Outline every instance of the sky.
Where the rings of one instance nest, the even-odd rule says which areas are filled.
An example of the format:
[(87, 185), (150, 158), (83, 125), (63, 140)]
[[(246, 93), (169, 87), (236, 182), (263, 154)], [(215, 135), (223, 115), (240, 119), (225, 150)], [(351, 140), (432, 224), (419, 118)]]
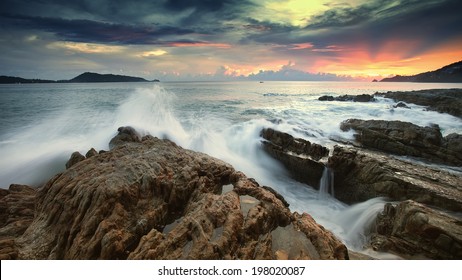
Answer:
[(45, 79), (70, 79), (84, 72), (111, 73), (164, 81), (241, 80), (370, 80), (396, 75), (410, 75), (438, 69), (448, 64), (462, 60), (462, 1), (458, 0), (269, 0), (154, 0), (74, 0), (70, 1), (52, 0), (1, 0), (0, 5), (0, 75)]

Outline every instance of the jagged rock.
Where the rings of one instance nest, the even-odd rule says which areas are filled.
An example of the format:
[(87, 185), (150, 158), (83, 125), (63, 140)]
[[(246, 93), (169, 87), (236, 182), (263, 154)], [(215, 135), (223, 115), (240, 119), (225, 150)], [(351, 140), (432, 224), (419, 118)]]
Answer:
[(428, 109), (439, 112), (443, 113), (447, 113), (453, 115), (457, 117), (462, 118), (462, 89), (428, 89), (428, 90), (397, 92), (375, 93), (375, 95), (390, 98), (397, 102), (399, 101), (403, 101), (407, 103), (411, 103), (423, 106), (427, 106)]
[(410, 107), (405, 104), (406, 103), (399, 101), (401, 102), (396, 103), (398, 104), (393, 105), (393, 108), (400, 108), (411, 109)]
[(4, 189), (0, 189), (0, 259), (4, 260), (7, 259), (16, 259), (18, 255), (18, 251), (16, 247), (15, 238), (23, 234), (24, 232), (31, 223), (34, 217), (34, 213), (36, 193), (36, 189), (23, 185), (18, 185), (12, 184), (8, 190)]
[(374, 249), (378, 251), (391, 251), (401, 255), (406, 258), (454, 259), (462, 259), (462, 220), (441, 211), (429, 208), (419, 203), (408, 200), (395, 205), (390, 204), (386, 204), (385, 208), (383, 213), (379, 214), (376, 223), (376, 233), (372, 235), (371, 244)]
[(117, 146), (123, 144), (127, 142), (140, 142), (141, 140), (141, 136), (133, 127), (127, 126), (125, 127), (119, 127), (118, 130), (118, 134), (110, 140), (109, 144), (109, 148), (112, 149)]
[(84, 156), (77, 151), (73, 153), (72, 154), (69, 160), (65, 163), (66, 169), (67, 169), (71, 167), (81, 161), (85, 160), (85, 156)]
[[(376, 120), (368, 120), (350, 119), (341, 123), (341, 129), (345, 131), (352, 129), (356, 130), (355, 138), (362, 146), (398, 155), (403, 155), (424, 158), (433, 162), (459, 166), (462, 166), (462, 154), (449, 149), (456, 145), (451, 145), (443, 146), (443, 138), (438, 125), (434, 125), (430, 127), (421, 127), (408, 122)], [(460, 141), (457, 137), (455, 142)]]
[(98, 155), (98, 152), (93, 148), (92, 148), (86, 153), (85, 157), (88, 158), (92, 157), (93, 156)]
[[(271, 188), (259, 186), (255, 181), (236, 171), (228, 164), (204, 154), (186, 150), (167, 140), (162, 140), (146, 135), (142, 140), (114, 146), (110, 151), (89, 158), (50, 179), (40, 190), (36, 199), (36, 207), (34, 219), (23, 235), (14, 240), (16, 256), (21, 259), (275, 259), (286, 251), (288, 258), (308, 259), (348, 259), (347, 248), (329, 232), (315, 223), (310, 216), (291, 213), (286, 202), (282, 201)], [(289, 246), (278, 239), (281, 232), (287, 240), (293, 240), (293, 246)], [(293, 248), (300, 245), (299, 240), (304, 242), (302, 247)]]
[(411, 199), (423, 203), (455, 211), (462, 211), (462, 182), (460, 175), (446, 171), (394, 158), (382, 153), (353, 148), (348, 148), (336, 146), (328, 162), (329, 167), (333, 170), (335, 178), (334, 185), (336, 198), (347, 203), (352, 203), (364, 201), (374, 197), (385, 196), (397, 200), (404, 200)]
[(370, 102), (375, 101), (375, 99), (373, 95), (363, 94), (359, 95), (344, 95), (333, 97), (334, 96), (325, 95), (318, 98), (319, 101), (343, 101), (362, 102)]
[(262, 130), (260, 134), (266, 141), (262, 141), (263, 149), (270, 155), (279, 161), (291, 172), (293, 177), (298, 180), (316, 188), (319, 188), (319, 181), (325, 166), (317, 161), (328, 156), (329, 150), (322, 146), (303, 139), (295, 138), (289, 134), (268, 128)]

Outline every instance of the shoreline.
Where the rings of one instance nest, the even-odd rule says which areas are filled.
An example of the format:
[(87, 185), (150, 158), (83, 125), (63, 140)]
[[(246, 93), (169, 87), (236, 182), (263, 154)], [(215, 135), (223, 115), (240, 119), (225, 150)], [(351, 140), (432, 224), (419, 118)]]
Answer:
[[(274, 134), (265, 140), (274, 144), (273, 150), (279, 151), (278, 158), (281, 162), (281, 157), (289, 156), (287, 162), (296, 162), (295, 166), (302, 168), (298, 172), (303, 172), (303, 168), (310, 159), (309, 170), (312, 170), (313, 162), (324, 166), (326, 162), (328, 167), (332, 168), (335, 175), (336, 181), (335, 191), (336, 197), (341, 194), (339, 187), (341, 185), (359, 186), (363, 189), (357, 189), (353, 192), (362, 193), (358, 201), (362, 201), (365, 199), (369, 199), (379, 194), (388, 193), (388, 195), (402, 202), (386, 205), (384, 210), (378, 218), (376, 222), (376, 232), (371, 233), (372, 242), (369, 246), (375, 250), (396, 253), (407, 258), (411, 258), (413, 254), (429, 254), (426, 258), (440, 259), (438, 258), (449, 259), (453, 257), (460, 258), (456, 250), (451, 248), (459, 248), (461, 241), (461, 226), (450, 226), (451, 221), (455, 221), (453, 217), (449, 217), (444, 213), (436, 211), (429, 206), (460, 212), (462, 204), (461, 202), (462, 186), (460, 186), (460, 176), (443, 173), (439, 172), (439, 178), (432, 175), (438, 175), (429, 168), (426, 169), (418, 163), (411, 163), (405, 164), (398, 160), (392, 161), (389, 154), (394, 152), (387, 151), (380, 156), (377, 150), (383, 149), (383, 145), (376, 146), (356, 147), (352, 146), (347, 143), (335, 149), (334, 154), (325, 159), (325, 152), (320, 156), (314, 156), (311, 154), (306, 154), (307, 150), (301, 150), (291, 151), (292, 147), (285, 139), (291, 135), (277, 135), (275, 139), (281, 139), (284, 141), (275, 141)], [(74, 160), (70, 162), (66, 171), (57, 175), (50, 179), (47, 184), (38, 191), (34, 191), (27, 187), (22, 187), (15, 185), (8, 190), (2, 191), (0, 200), (6, 209), (14, 209), (9, 207), (15, 207), (10, 203), (19, 203), (23, 209), (19, 209), (18, 212), (14, 212), (14, 216), (6, 217), (3, 218), (4, 222), (2, 228), (3, 233), (0, 237), (0, 252), (5, 253), (0, 255), (2, 259), (11, 258), (59, 258), (71, 258), (67, 249), (56, 255), (35, 255), (34, 249), (27, 248), (30, 244), (27, 240), (35, 239), (39, 233), (34, 232), (34, 228), (30, 227), (30, 223), (37, 224), (35, 228), (40, 228), (37, 223), (39, 223), (35, 210), (30, 206), (36, 203), (34, 199), (39, 199), (38, 205), (44, 206), (44, 201), (48, 199), (47, 196), (62, 188), (70, 188), (65, 185), (53, 187), (54, 183), (60, 180), (63, 174), (71, 174), (76, 167), (74, 165), (83, 170), (88, 170), (98, 169), (100, 165), (105, 168), (111, 166), (109, 165), (122, 167), (118, 173), (112, 173), (117, 176), (113, 180), (124, 182), (133, 175), (124, 171), (131, 163), (128, 161), (123, 164), (118, 160), (118, 156), (111, 154), (111, 151), (105, 152), (101, 152), (92, 151), (83, 156), (77, 154), (73, 155)], [(259, 186), (257, 182), (243, 180), (250, 183), (245, 183), (244, 185), (250, 184), (253, 185), (250, 189), (244, 188), (246, 191), (231, 191), (240, 195), (234, 203), (240, 202), (239, 208), (243, 207), (243, 203), (250, 203), (249, 216), (252, 211), (257, 211), (255, 214), (259, 213), (261, 205), (250, 198), (245, 196), (253, 197), (258, 196), (257, 201), (261, 201), (270, 198), (270, 204), (275, 205), (284, 205), (284, 201), (282, 197), (274, 191), (270, 190), (264, 190)], [(318, 245), (312, 244), (317, 248), (314, 252), (311, 248), (306, 248), (304, 254), (298, 256), (290, 253), (292, 247), (286, 248), (281, 248), (276, 255), (277, 249), (270, 252), (262, 253), (261, 258), (283, 258), (287, 257), (298, 258), (302, 258), (306, 257), (313, 258), (348, 258), (348, 254), (343, 250), (341, 256), (331, 247), (331, 253), (325, 255), (321, 255), (321, 251), (325, 250), (331, 246), (324, 243)], [(431, 138), (430, 143), (426, 137), (431, 132), (424, 132), (421, 139), (422, 143), (416, 146), (421, 148), (428, 144), (430, 149), (434, 149), (434, 145), (439, 143), (440, 147), (447, 149), (451, 147), (448, 151), (443, 152), (453, 157), (454, 149), (459, 152), (461, 136), (456, 134), (449, 140), (442, 140), (442, 138)], [(148, 172), (152, 172), (151, 168), (167, 170), (162, 180), (168, 180), (161, 184), (155, 183), (156, 188), (161, 188), (157, 191), (163, 193), (168, 190), (168, 186), (174, 186), (177, 182), (174, 176), (181, 176), (173, 174), (182, 174), (182, 168), (178, 167), (168, 169), (173, 163), (168, 160), (162, 164), (149, 167)], [(390, 143), (399, 142), (399, 144), (394, 144), (390, 147), (400, 147), (410, 145), (415, 149), (417, 138), (409, 137), (403, 134), (402, 138), (396, 138), (397, 132), (403, 124), (397, 123), (397, 127), (386, 133), (383, 139)], [(154, 141), (149, 139), (142, 140), (136, 131), (126, 130), (123, 129), (118, 132), (124, 136), (119, 137), (120, 143), (113, 144), (114, 147), (120, 145), (124, 147), (138, 146), (143, 141)], [(122, 196), (114, 200), (115, 205), (120, 202), (123, 208), (129, 207), (131, 210), (130, 204), (134, 202), (132, 198), (126, 200), (125, 195), (132, 196), (131, 192), (135, 191), (142, 197), (142, 193), (148, 188), (152, 188), (152, 182), (147, 179), (143, 179), (137, 183), (139, 190), (131, 190), (126, 194), (121, 194)], [(112, 221), (111, 223), (115, 222), (114, 226), (118, 227), (122, 226), (122, 239), (118, 239), (117, 235), (113, 237), (115, 242), (131, 242), (131, 237), (123, 237), (126, 233), (130, 236), (135, 233), (131, 233), (136, 228), (130, 229), (123, 226), (126, 214), (119, 213), (116, 205), (112, 213), (119, 215), (122, 220), (118, 222)], [(282, 227), (287, 234), (291, 235), (295, 234), (291, 228), (285, 228), (293, 223), (281, 222), (281, 217), (275, 216), (273, 218), (279, 226), (269, 225), (259, 225), (264, 227), (268, 227), (266, 232), (267, 236), (266, 242), (271, 243), (272, 238), (268, 237), (279, 227)], [(381, 128), (383, 124), (376, 122), (364, 122), (354, 128), (356, 131), (367, 128), (368, 133), (372, 133), (373, 137), (377, 137), (378, 133), (382, 133)], [(206, 180), (201, 182), (206, 185), (217, 179), (213, 179), (216, 175), (210, 177), (208, 173), (201, 168), (207, 168), (207, 165), (200, 164), (197, 173), (199, 181)], [(213, 228), (210, 228), (211, 231), (205, 234), (209, 234), (211, 239), (217, 238), (221, 240), (224, 234), (220, 228), (219, 224), (214, 224)], [(65, 234), (68, 230), (62, 224), (56, 234), (56, 238), (70, 238), (68, 242), (72, 242), (80, 233), (75, 233), (69, 232), (70, 235), (74, 234), (74, 237), (70, 237), (60, 236), (62, 230)], [(237, 183), (236, 179), (218, 179), (219, 183), (211, 183), (217, 186), (233, 181), (234, 189), (243, 188), (243, 186), (235, 187), (242, 183)], [(408, 232), (401, 232), (391, 229), (405, 225), (415, 228), (410, 236)], [(309, 225), (317, 227), (315, 222), (309, 222), (308, 216), (295, 216), (289, 219), (301, 219), (302, 223), (307, 222)], [(117, 255), (99, 255), (97, 257), (93, 253), (82, 258), (87, 258), (91, 259), (95, 258), (113, 258)], [(328, 244), (339, 244), (326, 233), (320, 231), (319, 234), (328, 240)], [(361, 134), (362, 138), (358, 139), (359, 145), (364, 146), (370, 136), (365, 137), (364, 130)], [(184, 153), (182, 149), (172, 142), (167, 140), (160, 140), (169, 142), (168, 146), (172, 149), (182, 151), (178, 153)], [(134, 248), (130, 248), (133, 257), (137, 255), (147, 257), (141, 247), (135, 255)], [(50, 220), (55, 218), (47, 217), (49, 211), (44, 207), (41, 220)], [(86, 209), (87, 206), (83, 205), (79, 202), (75, 201), (77, 208), (69, 212), (78, 213), (79, 208)], [(403, 184), (413, 188), (409, 194), (403, 193), (401, 189)], [(93, 169), (88, 169), (89, 167), (85, 167), (85, 162), (90, 160), (94, 162)], [(91, 173), (82, 173), (81, 180), (88, 181)], [(73, 186), (77, 186), (79, 181), (74, 181), (70, 176), (67, 182)], [(295, 215), (287, 213), (287, 206), (281, 206), (280, 211), (286, 215)], [(170, 205), (170, 200), (163, 206), (173, 210), (178, 206)], [(434, 247), (428, 248), (422, 247), (420, 242), (426, 242), (425, 244), (431, 243)], [(255, 253), (255, 248), (255, 244), (261, 244), (260, 241), (252, 245), (249, 244), (249, 250)], [(423, 213), (425, 214), (415, 216), (411, 215), (407, 218), (403, 220), (404, 216), (409, 215), (409, 213)], [(114, 191), (109, 188), (100, 195), (108, 195)], [(157, 233), (153, 232), (148, 238), (161, 238)], [(173, 218), (168, 218), (161, 223), (169, 225)], [(221, 256), (216, 254), (215, 249), (209, 252), (209, 256)], [(319, 180), (320, 172), (315, 172), (317, 177), (311, 181), (315, 182)], [(146, 155), (150, 149), (159, 150), (154, 146), (150, 146), (152, 147), (141, 154)], [(219, 195), (218, 189), (213, 189), (211, 195)], [(453, 193), (448, 196), (446, 194), (448, 188), (452, 188)], [(401, 177), (393, 173), (409, 172)], [(203, 159), (207, 157), (205, 154), (198, 153), (197, 155)], [(301, 139), (292, 139), (292, 142), (302, 143)], [(189, 244), (186, 240), (182, 248), (188, 248)], [(85, 226), (85, 224), (76, 221), (76, 226)], [(246, 234), (256, 234), (252, 230), (257, 230), (255, 227)], [(300, 236), (303, 244), (307, 242), (305, 237)], [(409, 249), (414, 248), (410, 251), (402, 251), (401, 247)], [(82, 197), (88, 196), (83, 189), (79, 190), (83, 192)], [(390, 127), (393, 121), (388, 121), (386, 127)], [(175, 258), (172, 256), (178, 256), (178, 252), (166, 258)], [(178, 157), (177, 160), (181, 161), (188, 161), (181, 157)], [(411, 180), (405, 179), (410, 176), (417, 176)], [(439, 252), (433, 255), (430, 253), (436, 249)], [(162, 233), (161, 227), (157, 227), (156, 231)], [(454, 159), (457, 166), (460, 166), (458, 159)], [(185, 232), (186, 236), (190, 230), (187, 226)], [(421, 129), (412, 127), (405, 130), (412, 131), (412, 129)], [(209, 244), (203, 246), (210, 246), (210, 239), (204, 244)], [(175, 195), (189, 195), (181, 192)], [(101, 205), (97, 206), (105, 210), (105, 206)], [(147, 236), (145, 230), (141, 236)], [(436, 236), (430, 232), (439, 232)], [(250, 252), (240, 251), (244, 255)], [(372, 190), (376, 193), (366, 194)], [(428, 239), (421, 240), (422, 235)], [(456, 97), (460, 100), (460, 92)], [(86, 214), (82, 212), (83, 217), (78, 219), (84, 218)], [(93, 203), (91, 198), (87, 203)], [(441, 229), (441, 224), (447, 225)], [(340, 248), (340, 245), (335, 245), (335, 248)], [(53, 210), (50, 212), (54, 213), (59, 210)], [(351, 193), (351, 189), (344, 192)], [(450, 197), (457, 198), (451, 201)], [(178, 224), (173, 224), (175, 229)], [(230, 166), (223, 162), (224, 166)], [(237, 175), (225, 175), (233, 177)], [(143, 219), (136, 221), (137, 224)], [(418, 252), (414, 250), (425, 250)], [(233, 174), (234, 171), (227, 171)], [(236, 216), (235, 219), (242, 219)], [(43, 242), (50, 242), (43, 239)], [(223, 256), (233, 257), (224, 254)], [(435, 160), (430, 157), (430, 161)], [(138, 159), (134, 161), (140, 163)], [(221, 196), (226, 195), (221, 192)], [(195, 208), (191, 208), (194, 213)], [(216, 211), (221, 211), (219, 207)], [(107, 191), (110, 193), (102, 194)], [(129, 153), (125, 155), (130, 157)], [(300, 164), (300, 158), (303, 159)], [(242, 174), (237, 177), (242, 176), (246, 176)], [(391, 185), (386, 182), (392, 182)], [(227, 196), (233, 196), (231, 193)], [(166, 234), (162, 235), (164, 239)], [(225, 242), (231, 242), (229, 239)], [(184, 213), (185, 210), (179, 211)], [(127, 254), (122, 256), (128, 257)], [(201, 179), (202, 177), (209, 179)], [(232, 229), (228, 235), (232, 233)], [(449, 141), (452, 143), (449, 146)], [(371, 175), (376, 174), (376, 177)], [(78, 191), (77, 189), (71, 192)], [(410, 199), (414, 200), (414, 202), (409, 200)], [(193, 250), (191, 248), (186, 250)], [(257, 195), (256, 193), (262, 193)], [(250, 202), (244, 202), (248, 200)], [(268, 209), (264, 211), (270, 211)], [(179, 220), (177, 218), (173, 220)], [(315, 242), (313, 240), (309, 242)], [(307, 144), (302, 144), (306, 146)], [(355, 174), (354, 176), (350, 174)], [(128, 240), (123, 239), (128, 238)]]

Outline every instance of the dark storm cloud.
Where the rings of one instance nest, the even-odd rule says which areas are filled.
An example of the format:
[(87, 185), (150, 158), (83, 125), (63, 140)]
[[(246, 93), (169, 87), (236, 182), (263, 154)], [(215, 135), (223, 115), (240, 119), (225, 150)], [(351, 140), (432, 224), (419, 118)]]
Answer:
[[(283, 45), (287, 45), (311, 42), (315, 49), (321, 50), (333, 45), (340, 46), (354, 45), (360, 43), (368, 44), (372, 54), (380, 49), (382, 45), (391, 40), (412, 40), (420, 43), (418, 48), (414, 49), (415, 54), (424, 51), (433, 46), (462, 36), (462, 18), (460, 14), (462, 10), (462, 1), (458, 0), (438, 1), (421, 1), (405, 0), (401, 2), (376, 0), (356, 7), (344, 4), (340, 5), (334, 5), (324, 13), (316, 15), (307, 20), (307, 25), (303, 27), (289, 26), (279, 27), (280, 32), (274, 32), (273, 28), (263, 29), (257, 34), (251, 34), (242, 40), (246, 42), (252, 41), (260, 43)], [(337, 56), (336, 52), (325, 52), (324, 55)], [(410, 56), (415, 55), (410, 52)]]
[[(171, 35), (179, 35), (192, 34), (190, 40), (204, 40), (197, 37), (204, 35), (215, 35), (219, 37), (228, 34), (227, 38), (230, 39), (229, 33), (236, 30), (226, 21), (238, 19), (256, 5), (247, 0), (203, 0), (169, 0), (159, 1), (137, 0), (128, 1), (116, 0), (83, 0), (69, 1), (47, 0), (38, 1), (26, 0), (3, 0), (0, 4), (0, 25), (12, 28), (27, 28), (33, 30), (40, 30), (56, 34), (58, 39), (83, 42), (118, 43), (127, 44), (144, 44), (161, 43), (163, 36), (170, 36), (169, 40), (176, 40)], [(217, 37), (209, 37), (211, 41)]]
[(0, 15), (3, 24), (8, 24), (16, 28), (20, 27), (45, 31), (53, 33), (62, 40), (80, 42), (107, 43), (136, 44), (162, 44), (160, 38), (173, 35), (181, 35), (193, 33), (193, 30), (169, 26), (148, 26), (138, 25), (134, 26), (121, 24), (108, 23), (88, 20), (74, 19), (51, 18), (13, 15)]

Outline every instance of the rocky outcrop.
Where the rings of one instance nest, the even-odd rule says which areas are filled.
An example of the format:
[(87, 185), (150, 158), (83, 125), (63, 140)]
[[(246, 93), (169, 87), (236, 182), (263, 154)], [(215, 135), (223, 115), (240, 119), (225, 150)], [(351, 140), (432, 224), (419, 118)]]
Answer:
[(438, 124), (430, 127), (421, 127), (408, 122), (376, 120), (369, 120), (349, 119), (341, 123), (341, 129), (345, 131), (352, 129), (356, 130), (355, 139), (364, 147), (375, 149), (393, 154), (424, 158), (433, 162), (453, 165), (458, 166), (462, 166), (462, 153), (460, 153), (460, 145), (461, 136), (453, 135), (448, 139), (444, 139), (441, 134)]
[(14, 248), (14, 252), (6, 256), (22, 259), (287, 259), (348, 259), (347, 248), (329, 232), (319, 225), (307, 214), (291, 213), (285, 201), (271, 188), (259, 186), (256, 181), (235, 170), (228, 164), (204, 154), (183, 149), (172, 142), (145, 135), (142, 139), (133, 138), (115, 143), (110, 151), (92, 155), (50, 179), (33, 198), (35, 205), (34, 217), (25, 231), (19, 237), (9, 238), (14, 246), (0, 248)]
[(291, 173), (294, 178), (313, 187), (318, 188), (320, 179), (324, 169), (324, 165), (318, 161), (328, 156), (330, 151), (327, 148), (303, 139), (295, 138), (289, 134), (277, 131), (270, 128), (266, 128), (261, 131), (260, 136), (265, 140), (262, 141), (263, 149), (270, 155), (282, 163)]
[(387, 204), (383, 213), (378, 216), (376, 223), (376, 232), (372, 235), (371, 244), (374, 250), (379, 251), (394, 252), (406, 258), (453, 259), (462, 259), (462, 220), (439, 210), (432, 209), (419, 203), (412, 201), (405, 201), (395, 205), (391, 204)]
[(442, 113), (447, 113), (453, 115), (457, 117), (462, 118), (462, 89), (436, 89), (438, 90), (428, 89), (430, 90), (409, 91), (403, 92), (399, 91), (395, 92), (377, 93), (375, 95), (393, 99), (397, 102), (399, 101), (403, 101), (407, 103), (411, 103), (427, 107), (427, 109), (435, 111)]
[(123, 143), (130, 142), (140, 142), (142, 137), (141, 136), (134, 128), (129, 126), (124, 126), (126, 127), (119, 127), (118, 130), (118, 134), (110, 140), (109, 144), (109, 148), (111, 149), (118, 145), (125, 144)]
[(4, 189), (0, 189), (0, 259), (16, 259), (18, 255), (15, 239), (24, 233), (31, 223), (34, 217), (35, 201), (37, 192), (36, 189), (23, 185), (11, 185), (8, 190)]
[(335, 96), (325, 95), (318, 98), (319, 101), (342, 101), (361, 102), (370, 102), (375, 101), (375, 99), (373, 95), (363, 94), (359, 95), (344, 95), (333, 97)]
[(460, 175), (391, 157), (386, 154), (354, 148), (336, 146), (328, 163), (329, 167), (333, 170), (335, 178), (334, 186), (336, 198), (348, 203), (352, 203), (364, 201), (374, 197), (383, 196), (399, 201), (411, 199), (415, 201), (454, 211), (462, 211), (462, 183)]
[(77, 151), (73, 153), (72, 152), (70, 159), (65, 163), (66, 169), (67, 169), (71, 167), (81, 161), (85, 160), (85, 156), (84, 156)]

